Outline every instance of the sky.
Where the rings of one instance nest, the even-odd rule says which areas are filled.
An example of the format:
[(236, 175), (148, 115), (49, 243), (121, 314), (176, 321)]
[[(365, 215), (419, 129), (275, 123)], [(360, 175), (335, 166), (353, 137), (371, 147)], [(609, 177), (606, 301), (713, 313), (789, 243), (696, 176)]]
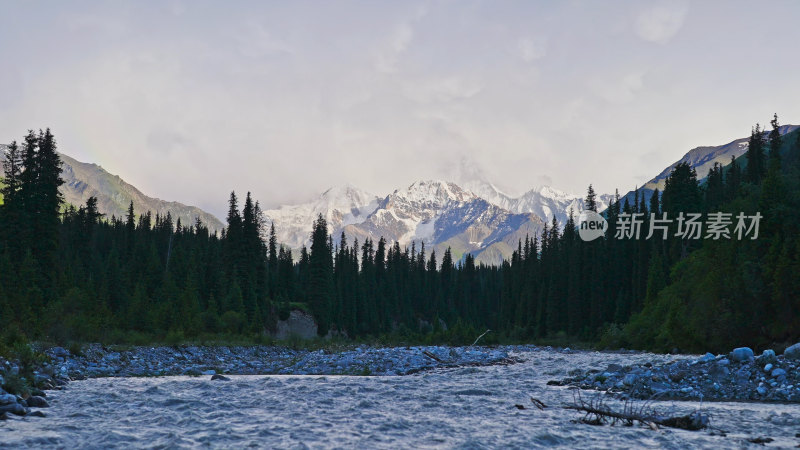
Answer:
[(755, 122), (767, 123), (776, 111), (783, 123), (800, 123), (799, 2), (489, 1), (190, 1), (0, 1), (0, 143), (22, 138), (27, 129), (52, 128), (62, 152), (82, 161), (97, 163), (152, 196), (196, 205), (222, 217), (229, 191), (252, 192), (265, 208), (308, 200), (330, 187), (349, 183), (382, 196), (420, 179), (485, 180), (514, 196), (542, 184), (581, 194), (591, 182), (599, 193), (625, 192), (651, 178), (694, 146), (723, 144), (748, 134)]

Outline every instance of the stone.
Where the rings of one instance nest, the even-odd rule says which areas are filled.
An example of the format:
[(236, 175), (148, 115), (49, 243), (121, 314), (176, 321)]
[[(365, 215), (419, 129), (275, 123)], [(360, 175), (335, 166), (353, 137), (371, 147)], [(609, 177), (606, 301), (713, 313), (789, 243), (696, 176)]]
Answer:
[(730, 362), (727, 358), (723, 358), (716, 363), (721, 366), (726, 366), (730, 364)]
[(757, 359), (759, 363), (765, 364), (770, 363), (776, 363), (777, 359), (775, 351), (771, 349), (765, 349), (762, 353)]
[(773, 366), (773, 364), (769, 363), (765, 365), (763, 370), (766, 372), (770, 372), (772, 370)]
[(685, 378), (687, 374), (686, 372), (682, 370), (678, 370), (669, 374), (669, 377), (671, 381), (675, 382), (679, 382)]
[(699, 357), (699, 361), (704, 362), (708, 362), (712, 361), (716, 358), (714, 354), (710, 353), (706, 353), (705, 355), (700, 358)]
[(742, 347), (734, 349), (731, 353), (730, 357), (733, 361), (742, 362), (748, 362), (754, 358), (754, 353), (752, 349), (748, 347)]
[(623, 384), (627, 386), (631, 386), (635, 384), (636, 383), (638, 378), (636, 375), (632, 374), (627, 374), (623, 379)]
[(786, 375), (786, 371), (784, 369), (778, 368), (774, 368), (776, 369), (772, 370), (771, 375), (774, 378), (776, 378), (783, 375), (784, 376)]
[(14, 395), (5, 393), (7, 394), (4, 394), (0, 395), (0, 405), (6, 405), (14, 403), (17, 403), (17, 399)]
[(211, 380), (229, 381), (230, 380), (229, 378), (219, 374), (214, 374), (211, 378)]
[(622, 371), (623, 367), (621, 365), (612, 363), (613, 364), (609, 364), (606, 370), (608, 372), (618, 372)]
[(294, 336), (303, 339), (312, 339), (317, 337), (318, 331), (318, 325), (312, 316), (300, 310), (292, 310), (286, 320), (277, 321), (274, 337), (279, 340), (284, 340)]
[(768, 392), (767, 391), (766, 387), (762, 386), (758, 386), (756, 390), (758, 394), (763, 396), (764, 395)]
[(43, 397), (39, 396), (31, 396), (26, 400), (29, 407), (35, 407), (40, 408), (49, 407), (49, 405), (47, 401)]
[(52, 347), (51, 351), (55, 357), (65, 358), (69, 356), (69, 352), (65, 349), (61, 347)]
[(19, 403), (14, 403), (8, 404), (0, 407), (0, 412), (6, 412), (14, 414), (20, 416), (24, 416), (29, 412), (26, 407)]
[(29, 417), (46, 417), (45, 413), (41, 411), (37, 410), (32, 412), (27, 415)]
[(800, 343), (797, 343), (787, 348), (784, 352), (783, 355), (785, 359), (796, 360), (800, 359)]

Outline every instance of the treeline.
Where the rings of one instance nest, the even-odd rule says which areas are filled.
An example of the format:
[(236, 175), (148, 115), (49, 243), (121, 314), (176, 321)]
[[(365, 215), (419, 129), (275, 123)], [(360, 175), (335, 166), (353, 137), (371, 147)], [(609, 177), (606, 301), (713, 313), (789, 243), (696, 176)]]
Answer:
[[(182, 224), (168, 216), (136, 215), (132, 204), (125, 218), (100, 216), (94, 198), (79, 208), (61, 207), (59, 160), (50, 131), (28, 134), (21, 145), (11, 144), (5, 169), (4, 204), (0, 210), (0, 327), (18, 326), (33, 338), (121, 341), (169, 336), (174, 341), (212, 334), (260, 336), (293, 308), (305, 309), (317, 318), (320, 334), (360, 338), (385, 336), (453, 343), (470, 342), (488, 328), (487, 343), (501, 339), (525, 341), (559, 336), (609, 345), (667, 350), (724, 350), (737, 343), (758, 346), (800, 338), (800, 239), (800, 131), (780, 136), (776, 116), (767, 137), (758, 126), (752, 130), (748, 153), (725, 166), (714, 165), (702, 183), (688, 164), (679, 164), (668, 177), (663, 193), (635, 193), (632, 201), (616, 199), (604, 213), (610, 227), (605, 237), (588, 242), (580, 239), (575, 216), (562, 228), (555, 220), (538, 235), (522, 240), (510, 259), (497, 267), (477, 264), (471, 254), (456, 262), (449, 250), (440, 257), (420, 244), (405, 247), (383, 240), (349, 241), (347, 235), (332, 237), (322, 215), (314, 222), (310, 248), (302, 248), (296, 259), (276, 241), (274, 227), (267, 231), (257, 202), (248, 194), (240, 211), (236, 193), (231, 194), (226, 230), (219, 235), (210, 233), (202, 223)], [(762, 214), (759, 238), (709, 240), (678, 236), (678, 214), (718, 212)], [(632, 216), (642, 219), (640, 239), (615, 239), (616, 229)], [(659, 233), (647, 240), (651, 217), (671, 219), (666, 240)], [(590, 185), (586, 200), (587, 209), (596, 210), (595, 193)]]
[(273, 321), (272, 306), (268, 300), (267, 255), (259, 206), (248, 193), (240, 212), (236, 193), (231, 194), (227, 229), (219, 236), (201, 223), (184, 224), (167, 214), (136, 213), (132, 203), (125, 217), (102, 217), (94, 197), (78, 208), (64, 204), (58, 189), (62, 184), (60, 161), (52, 134), (48, 131), (29, 132), (21, 144), (14, 142), (8, 147), (4, 169), (3, 205), (0, 209), (0, 330), (21, 333), (32, 339), (47, 339), (59, 342), (78, 341), (144, 341), (168, 338), (175, 341), (205, 333), (245, 335), (258, 334)]

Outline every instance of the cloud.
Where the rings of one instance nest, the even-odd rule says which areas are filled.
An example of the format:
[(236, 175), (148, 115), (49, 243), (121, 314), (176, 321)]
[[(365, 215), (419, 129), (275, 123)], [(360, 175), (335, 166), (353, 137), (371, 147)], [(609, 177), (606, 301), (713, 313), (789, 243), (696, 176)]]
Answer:
[(542, 58), (547, 55), (546, 41), (545, 39), (537, 38), (538, 39), (530, 38), (523, 38), (518, 41), (518, 50), (523, 61), (529, 63)]
[(390, 37), (388, 44), (379, 52), (376, 58), (375, 65), (376, 70), (383, 73), (393, 73), (397, 71), (397, 64), (401, 54), (405, 52), (409, 45), (412, 41), (414, 36), (414, 32), (410, 25), (406, 23), (402, 23), (397, 26)]
[(633, 100), (638, 92), (644, 87), (644, 81), (645, 71), (635, 71), (626, 74), (619, 78), (608, 81), (602, 81), (594, 80), (593, 85), (594, 91), (602, 98), (611, 103), (625, 103)]
[(291, 46), (285, 42), (277, 38), (266, 28), (261, 24), (253, 20), (249, 20), (246, 24), (244, 34), (236, 36), (239, 43), (239, 47), (241, 54), (248, 57), (255, 58), (283, 54), (292, 54), (293, 50)]
[(482, 88), (481, 84), (477, 81), (460, 77), (449, 77), (444, 78), (414, 83), (407, 83), (404, 91), (407, 97), (419, 103), (448, 103), (450, 102), (469, 99), (481, 92)]
[(656, 6), (644, 11), (638, 15), (635, 21), (635, 29), (638, 36), (647, 41), (654, 42), (660, 44), (665, 44), (671, 40), (678, 32), (683, 24), (689, 8), (685, 5), (677, 5), (672, 4)]

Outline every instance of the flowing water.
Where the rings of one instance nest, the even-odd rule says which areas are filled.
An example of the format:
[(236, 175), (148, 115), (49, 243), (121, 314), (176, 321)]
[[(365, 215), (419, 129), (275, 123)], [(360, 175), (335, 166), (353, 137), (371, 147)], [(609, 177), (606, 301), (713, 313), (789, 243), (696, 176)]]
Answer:
[[(605, 369), (609, 363), (625, 364), (666, 361), (668, 356), (537, 350), (518, 354), (525, 361), (516, 365), (460, 368), (389, 377), (317, 376), (232, 376), (230, 381), (210, 381), (208, 377), (102, 378), (71, 382), (65, 390), (48, 393), (51, 408), (43, 409), (47, 417), (12, 418), (0, 424), (0, 447), (127, 448), (219, 447), (320, 448), (490, 448), (579, 447), (592, 448), (693, 447), (724, 448), (749, 446), (748, 439), (763, 437), (775, 439), (768, 447), (794, 447), (800, 443), (800, 405), (739, 403), (657, 402), (653, 406), (661, 411), (684, 415), (699, 408), (711, 416), (711, 425), (727, 433), (727, 437), (716, 431), (653, 430), (639, 426), (593, 426), (577, 422), (583, 415), (559, 407), (572, 402), (575, 390), (545, 385), (548, 380), (565, 377), (571, 370)], [(538, 398), (549, 407), (543, 410), (535, 409), (529, 398)], [(584, 399), (597, 394), (583, 391)], [(526, 406), (522, 411), (515, 404)]]

